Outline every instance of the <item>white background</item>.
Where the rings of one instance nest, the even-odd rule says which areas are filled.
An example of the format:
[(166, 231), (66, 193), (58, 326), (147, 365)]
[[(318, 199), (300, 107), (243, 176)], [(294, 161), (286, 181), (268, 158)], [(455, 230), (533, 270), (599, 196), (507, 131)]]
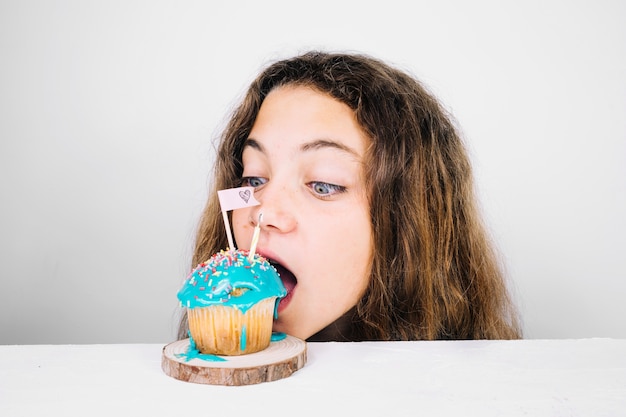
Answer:
[(266, 63), (312, 48), (366, 52), (410, 71), (428, 85), (458, 119), (470, 150), (485, 218), (502, 255), (528, 338), (626, 337), (626, 221), (626, 3), (617, 0), (571, 1), (315, 1), (92, 1), (0, 0), (0, 344), (170, 342), (173, 338), (179, 311), (175, 295), (189, 268), (194, 231), (206, 194), (215, 137), (248, 83)]

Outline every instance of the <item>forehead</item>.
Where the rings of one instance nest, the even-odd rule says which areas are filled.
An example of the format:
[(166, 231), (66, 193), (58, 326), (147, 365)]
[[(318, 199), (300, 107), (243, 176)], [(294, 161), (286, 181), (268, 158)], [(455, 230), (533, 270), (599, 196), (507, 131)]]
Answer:
[(294, 146), (304, 149), (311, 150), (320, 149), (320, 144), (329, 143), (335, 143), (337, 149), (343, 148), (353, 150), (356, 155), (363, 156), (369, 141), (356, 119), (354, 112), (350, 107), (326, 94), (312, 88), (303, 86), (284, 86), (273, 90), (269, 93), (262, 104), (250, 133), (249, 138), (266, 147), (281, 147)]

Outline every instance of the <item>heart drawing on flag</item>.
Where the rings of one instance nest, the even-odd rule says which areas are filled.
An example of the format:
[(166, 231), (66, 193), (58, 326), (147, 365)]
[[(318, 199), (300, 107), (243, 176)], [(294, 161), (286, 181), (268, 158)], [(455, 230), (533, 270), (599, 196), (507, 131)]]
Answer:
[(239, 191), (239, 195), (244, 202), (247, 203), (249, 202), (250, 196), (251, 195), (250, 190), (246, 189), (247, 190), (243, 190)]

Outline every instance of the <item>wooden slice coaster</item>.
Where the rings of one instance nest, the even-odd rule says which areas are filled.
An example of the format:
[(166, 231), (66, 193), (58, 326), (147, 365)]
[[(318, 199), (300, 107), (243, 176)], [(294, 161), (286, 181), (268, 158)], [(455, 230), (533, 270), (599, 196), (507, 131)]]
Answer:
[(183, 381), (203, 384), (241, 386), (273, 381), (287, 377), (304, 366), (306, 362), (306, 342), (297, 338), (287, 335), (285, 339), (270, 343), (269, 347), (262, 351), (246, 355), (234, 356), (217, 356), (225, 361), (211, 361), (195, 358), (189, 360), (185, 357), (190, 345), (189, 339), (180, 340), (169, 344), (163, 348), (162, 361), (162, 369), (169, 376)]

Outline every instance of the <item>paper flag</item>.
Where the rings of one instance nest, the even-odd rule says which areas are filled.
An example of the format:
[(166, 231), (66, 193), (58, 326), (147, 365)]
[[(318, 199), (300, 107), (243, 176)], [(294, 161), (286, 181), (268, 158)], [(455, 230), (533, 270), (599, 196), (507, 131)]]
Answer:
[(242, 208), (255, 206), (261, 204), (254, 197), (254, 187), (240, 187), (228, 189), (218, 191), (218, 197), (220, 202), (221, 210), (224, 212)]

